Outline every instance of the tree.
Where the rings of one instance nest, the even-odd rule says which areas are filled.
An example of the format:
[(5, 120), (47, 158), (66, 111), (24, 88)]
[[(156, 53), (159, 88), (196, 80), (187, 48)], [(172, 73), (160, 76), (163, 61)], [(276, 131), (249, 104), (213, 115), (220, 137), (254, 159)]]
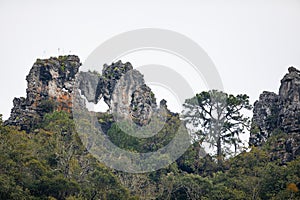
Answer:
[(185, 122), (187, 127), (190, 129), (194, 139), (200, 143), (207, 142), (212, 146), (218, 151), (216, 152), (219, 168), (222, 164), (224, 153), (230, 153), (232, 145), (236, 154), (236, 152), (241, 142), (239, 135), (244, 132), (245, 128), (249, 129), (250, 122), (249, 117), (243, 116), (245, 115), (241, 113), (245, 110), (249, 110), (253, 107), (249, 103), (249, 96), (242, 94), (236, 96), (215, 90), (212, 90), (207, 92), (205, 91), (198, 94), (194, 97), (185, 101), (183, 114), (182, 117)]

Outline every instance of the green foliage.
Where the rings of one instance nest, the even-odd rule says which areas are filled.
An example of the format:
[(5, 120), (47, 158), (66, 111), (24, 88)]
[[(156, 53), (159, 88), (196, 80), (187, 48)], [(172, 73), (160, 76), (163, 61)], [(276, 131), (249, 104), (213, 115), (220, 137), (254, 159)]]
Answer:
[(129, 192), (119, 182), (114, 174), (89, 154), (85, 150), (75, 131), (74, 123), (69, 114), (64, 112), (55, 112), (46, 114), (38, 132), (35, 134), (16, 131), (11, 127), (4, 127), (0, 124), (0, 169), (1, 173), (0, 178), (0, 199), (129, 199)]
[(112, 142), (122, 149), (124, 149), (132, 151), (138, 151), (141, 149), (141, 145), (139, 143), (139, 139), (133, 136), (127, 134), (122, 131), (123, 130), (119, 128), (117, 124), (114, 123), (110, 129), (109, 129), (107, 134)]
[[(113, 171), (97, 161), (93, 156), (89, 154), (82, 144), (76, 132), (74, 123), (69, 113), (56, 111), (45, 115), (37, 132), (28, 134), (0, 124), (0, 199), (109, 199), (198, 199), (202, 200), (235, 199), (255, 200), (264, 199), (300, 199), (300, 157), (284, 165), (270, 161), (270, 156), (267, 148), (254, 148), (249, 152), (244, 152), (223, 162), (224, 167), (221, 171), (210, 155), (200, 158), (201, 146), (195, 142), (180, 159), (167, 167), (150, 173), (142, 174), (131, 174)], [(154, 150), (163, 146), (172, 139), (180, 122), (177, 116), (169, 116), (167, 123), (157, 135), (151, 139), (139, 140), (128, 136), (114, 123), (107, 133), (114, 143), (131, 151), (144, 150)], [(285, 136), (282, 132), (276, 130), (270, 140), (271, 143)], [(106, 114), (102, 116), (103, 123), (112, 119), (110, 115)]]
[(210, 155), (205, 153), (204, 149), (202, 149), (202, 148), (198, 142), (194, 142), (188, 149), (179, 159), (177, 159), (178, 168), (183, 171), (188, 173), (192, 173), (199, 174), (207, 176), (212, 174), (212, 173), (217, 171), (217, 166), (215, 162)]
[[(67, 64), (68, 60), (67, 61), (68, 57), (69, 56), (63, 55), (65, 56), (60, 56), (59, 55), (58, 60), (60, 63), (60, 68), (59, 68), (61, 72), (65, 72), (67, 67), (67, 65), (70, 66)], [(71, 65), (72, 67), (72, 62)]]
[(213, 187), (213, 183), (207, 178), (204, 178), (200, 176), (191, 174), (188, 174), (177, 176), (171, 173), (166, 176), (162, 179), (163, 184), (167, 186), (160, 196), (159, 195), (158, 199), (183, 199), (181, 200), (188, 199), (208, 199), (209, 197), (210, 192)]
[[(278, 141), (285, 141), (288, 137), (288, 135), (279, 129), (275, 129), (272, 133), (271, 135), (263, 146), (262, 148), (267, 151), (272, 150), (280, 150), (284, 148), (283, 146), (278, 146)], [(274, 147), (277, 146), (276, 148)], [(277, 148), (282, 148), (280, 149)]]
[(64, 72), (66, 67), (63, 63), (60, 67), (60, 69), (63, 73)]
[(42, 60), (38, 58), (35, 63), (39, 65), (44, 64), (43, 60)]
[[(162, 126), (164, 127), (156, 134), (152, 137), (148, 138), (138, 138), (130, 135), (127, 133), (131, 132), (133, 133), (134, 131), (131, 126), (125, 123), (113, 123), (109, 130), (108, 129), (107, 134), (110, 140), (116, 145), (123, 149), (135, 152), (143, 152), (156, 151), (161, 148), (167, 145), (173, 138), (177, 132), (181, 122), (177, 116), (168, 116), (167, 122), (164, 124), (158, 119), (153, 118), (152, 120), (158, 120), (154, 123), (158, 127), (151, 127), (155, 130)], [(103, 118), (98, 120), (103, 122)]]
[(260, 130), (258, 126), (258, 125), (253, 122), (251, 124), (251, 129), (250, 130), (251, 134), (255, 135), (260, 134)]
[[(179, 172), (175, 173), (171, 171), (160, 174), (160, 178), (155, 181), (162, 183), (162, 191), (158, 199), (210, 199), (214, 200), (223, 199), (243, 199), (247, 200), (268, 199), (299, 199), (300, 195), (299, 189), (300, 183), (300, 158), (297, 159), (285, 165), (279, 165), (274, 162), (270, 162), (269, 154), (265, 151), (254, 147), (250, 152), (244, 152), (235, 157), (228, 160), (224, 163), (227, 169), (223, 171), (217, 171), (216, 169), (210, 173), (206, 173), (200, 172), (201, 176), (197, 175), (197, 171), (190, 174)], [(193, 153), (189, 152), (185, 158), (193, 157)], [(182, 168), (181, 163), (177, 166)], [(198, 164), (199, 168), (202, 165)], [(204, 161), (199, 161), (200, 163)]]
[(57, 106), (54, 100), (50, 99), (46, 99), (48, 100), (42, 100), (38, 106), (39, 110), (40, 110), (44, 113), (49, 113), (53, 112), (56, 108)]
[(197, 167), (198, 157), (198, 152), (199, 154), (198, 148), (200, 148), (198, 145), (198, 143), (194, 143), (194, 145), (191, 145), (187, 151), (177, 160), (178, 165), (180, 168), (180, 169), (189, 173), (195, 173), (198, 166)]
[(240, 94), (236, 96), (215, 90), (203, 92), (190, 99), (185, 100), (184, 109), (182, 118), (190, 129), (197, 141), (203, 142), (208, 142), (210, 145), (215, 147), (217, 151), (216, 155), (218, 160), (219, 165), (221, 166), (224, 154), (228, 154), (231, 152), (230, 147), (234, 147), (236, 153), (241, 142), (239, 135), (244, 132), (244, 130), (249, 128), (250, 123), (250, 119), (242, 114), (242, 110), (249, 110), (252, 108), (249, 102), (249, 96)]
[(65, 56), (59, 56), (58, 59), (60, 62), (64, 62), (67, 61), (68, 56), (64, 55)]

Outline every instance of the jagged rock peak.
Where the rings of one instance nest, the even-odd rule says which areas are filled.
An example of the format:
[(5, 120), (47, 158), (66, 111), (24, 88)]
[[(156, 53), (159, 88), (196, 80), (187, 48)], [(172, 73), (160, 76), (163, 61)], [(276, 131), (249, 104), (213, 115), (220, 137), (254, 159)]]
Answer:
[(84, 95), (89, 102), (98, 103), (103, 98), (112, 113), (116, 114), (118, 118), (131, 118), (136, 124), (141, 125), (148, 124), (153, 112), (157, 108), (155, 96), (149, 87), (145, 83), (143, 75), (139, 71), (135, 70), (129, 62), (123, 63), (119, 61), (110, 65), (104, 64), (101, 75), (96, 73), (88, 72), (81, 72), (79, 75), (79, 89), (81, 90), (81, 94)]
[[(123, 76), (130, 71), (133, 70), (131, 63), (127, 62), (123, 64), (121, 60), (119, 60), (119, 61), (110, 65), (105, 64), (103, 65), (102, 76), (98, 84), (97, 90), (99, 90), (100, 91), (96, 93), (100, 96), (96, 96), (97, 99), (101, 99), (102, 95), (106, 104), (111, 108), (111, 104), (113, 92), (117, 83), (121, 78)], [(132, 83), (128, 83), (126, 84), (130, 84)]]
[(254, 103), (253, 117), (249, 143), (250, 145), (261, 146), (266, 143), (269, 137), (279, 132), (286, 134), (283, 142), (281, 138), (276, 145), (284, 146), (283, 150), (273, 152), (274, 157), (280, 158), (284, 162), (290, 161), (291, 159), (300, 154), (300, 103), (299, 99), (300, 91), (300, 71), (293, 67), (290, 67), (287, 73), (281, 81), (281, 85), (279, 91), (279, 95), (272, 92), (264, 92), (260, 95), (259, 100)]
[(85, 96), (89, 102), (97, 103), (103, 98), (105, 103), (111, 108), (112, 94), (117, 83), (121, 78), (125, 74), (133, 69), (131, 63), (127, 62), (123, 64), (120, 60), (110, 65), (105, 64), (103, 65), (102, 74), (100, 74), (96, 71), (92, 72), (91, 71), (85, 72), (80, 72), (77, 80), (78, 80), (79, 89), (81, 90), (81, 94)]
[(72, 103), (72, 91), (74, 86), (75, 78), (81, 64), (79, 58), (74, 55), (65, 55), (67, 56), (52, 57), (48, 59), (37, 59), (26, 78), (27, 81), (26, 98), (14, 98), (14, 106), (12, 109), (10, 118), (4, 123), (7, 125), (13, 125), (21, 127), (21, 129), (27, 131), (42, 118), (44, 114), (53, 110), (65, 110), (71, 113)]
[(289, 67), (288, 71), (290, 72), (288, 73), (287, 73), (281, 81), (281, 85), (279, 90), (279, 94), (281, 97), (281, 98), (286, 100), (289, 101), (299, 102), (299, 97), (300, 89), (299, 91), (300, 85), (300, 71), (293, 67)]
[(149, 87), (145, 83), (143, 75), (139, 71), (135, 70), (129, 62), (123, 63), (120, 61), (107, 65), (103, 66), (102, 74), (95, 72), (78, 72), (81, 65), (79, 58), (73, 55), (66, 56), (52, 57), (48, 59), (37, 59), (26, 78), (28, 84), (26, 97), (16, 98), (13, 100), (14, 105), (12, 109), (10, 118), (5, 123), (5, 125), (14, 125), (19, 127), (23, 130), (29, 131), (33, 128), (35, 124), (39, 123), (45, 114), (54, 110), (64, 110), (71, 113), (73, 106), (73, 101), (78, 102), (80, 106), (85, 107), (85, 101), (79, 98), (73, 99), (75, 94), (73, 91), (75, 87), (79, 89), (89, 102), (97, 103), (103, 98), (105, 103), (108, 105), (111, 111), (115, 108), (122, 115), (131, 117), (134, 122), (139, 125), (144, 125), (148, 123), (154, 110), (157, 110), (156, 100), (154, 95)]

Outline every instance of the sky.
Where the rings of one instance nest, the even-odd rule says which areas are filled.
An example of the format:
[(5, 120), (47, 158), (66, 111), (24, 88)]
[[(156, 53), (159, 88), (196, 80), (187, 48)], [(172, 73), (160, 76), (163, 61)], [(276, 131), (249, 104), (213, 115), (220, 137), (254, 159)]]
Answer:
[[(4, 115), (4, 119), (8, 118), (12, 105), (13, 98), (25, 96), (27, 84), (25, 78), (37, 58), (46, 58), (63, 54), (75, 54), (79, 56), (82, 62), (102, 43), (114, 36), (124, 32), (142, 28), (157, 28), (175, 31), (184, 35), (198, 43), (213, 61), (221, 77), (225, 91), (234, 94), (245, 93), (249, 95), (252, 103), (257, 99), (262, 91), (269, 91), (278, 92), (280, 81), (290, 65), (300, 68), (300, 1), (295, 0), (235, 1), (231, 0), (225, 1), (209, 1), (189, 0), (183, 1), (171, 0), (159, 1), (155, 0), (149, 1), (136, 0), (118, 1), (114, 0), (106, 1), (74, 1), (60, 1), (56, 0), (42, 1), (26, 0), (28, 1), (0, 0), (0, 56), (1, 60), (0, 83), (1, 92), (0, 105), (0, 112)], [(161, 54), (157, 56), (157, 52), (146, 52), (142, 55), (135, 54), (125, 57), (123, 61), (130, 61), (135, 67), (152, 61), (156, 64), (165, 63), (180, 65), (180, 61), (176, 62), (176, 58), (169, 59), (168, 55)], [(169, 94), (171, 92), (161, 89), (158, 95)], [(185, 79), (193, 79), (193, 74), (187, 75)], [(172, 102), (172, 98), (166, 99)], [(173, 62), (164, 62), (170, 60)]]

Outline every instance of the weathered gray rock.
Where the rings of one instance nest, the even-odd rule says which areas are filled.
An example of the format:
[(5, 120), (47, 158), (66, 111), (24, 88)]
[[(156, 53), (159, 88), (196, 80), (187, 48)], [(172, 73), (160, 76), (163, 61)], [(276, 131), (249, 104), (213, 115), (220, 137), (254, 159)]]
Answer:
[(281, 101), (280, 97), (276, 94), (272, 92), (268, 92), (264, 91), (260, 96), (258, 101), (255, 102), (253, 112), (252, 127), (250, 139), (250, 144), (253, 145), (258, 146), (266, 142), (267, 139), (271, 136), (272, 132), (280, 126), (279, 121), (279, 111), (281, 105)]
[(130, 105), (130, 114), (134, 122), (139, 125), (145, 125), (149, 123), (152, 115), (157, 109), (156, 100), (154, 94), (149, 87), (145, 84), (143, 84), (134, 91), (133, 92), (131, 97), (132, 97)]
[(98, 99), (96, 98), (100, 97), (101, 98), (100, 94), (98, 95), (96, 95), (97, 87), (99, 82), (101, 78), (101, 75), (100, 75), (95, 72), (80, 72), (78, 75), (77, 79), (78, 83), (78, 88), (80, 89), (81, 93), (81, 95), (85, 96), (88, 101), (90, 102), (97, 103), (98, 101)]
[(279, 95), (282, 101), (282, 105), (279, 114), (280, 121), (280, 125), (283, 131), (287, 133), (294, 132), (300, 132), (300, 97), (299, 99), (300, 93), (300, 71), (294, 68), (295, 67), (290, 67), (289, 69), (289, 73), (285, 75), (283, 79), (281, 81), (281, 85), (279, 91)]
[[(155, 96), (149, 87), (145, 85), (144, 76), (138, 71), (133, 69), (132, 65), (129, 62), (125, 63), (119, 61), (110, 65), (104, 65), (101, 76), (96, 77), (89, 72), (89, 74), (81, 74), (82, 79), (86, 78), (91, 80), (88, 81), (82, 80), (80, 86), (82, 93), (87, 99), (90, 102), (98, 103), (103, 98), (105, 103), (108, 105), (112, 113), (114, 113), (118, 120), (126, 118), (130, 118), (134, 122), (140, 126), (148, 124), (153, 113), (157, 108)], [(98, 79), (97, 88), (94, 87)]]
[(26, 90), (27, 94), (26, 98), (14, 98), (14, 106), (12, 109), (10, 118), (3, 124), (8, 125), (12, 125), (20, 127), (21, 130), (29, 131), (31, 127), (39, 122), (45, 113), (55, 110), (64, 110), (71, 113), (72, 105), (72, 92), (74, 87), (75, 77), (81, 64), (79, 58), (73, 55), (67, 56), (59, 56), (58, 58), (42, 59), (37, 59), (26, 78), (28, 85)]
[(103, 98), (105, 103), (109, 106), (111, 112), (116, 112), (119, 116), (129, 118), (134, 122), (140, 126), (148, 124), (154, 111), (158, 110), (156, 102), (155, 96), (149, 87), (145, 84), (143, 75), (132, 67), (129, 62), (125, 63), (119, 61), (110, 65), (105, 64), (101, 74), (94, 72), (79, 72), (79, 68), (81, 64), (77, 56), (70, 55), (68, 56), (59, 56), (58, 58), (42, 59), (37, 59), (26, 78), (28, 84), (26, 98), (15, 98), (10, 118), (5, 123), (5, 125), (13, 125), (18, 126), (22, 130), (30, 131), (34, 125), (41, 121), (45, 113), (51, 112), (54, 110), (63, 110), (71, 113), (74, 99), (76, 106), (85, 107), (85, 100), (78, 97), (74, 98), (74, 89), (80, 89), (81, 95), (85, 96), (87, 101), (97, 103)]
[[(131, 63), (127, 62), (124, 64), (120, 61), (117, 62), (110, 65), (105, 64), (103, 67), (102, 74), (102, 79), (99, 81), (97, 89), (97, 95), (101, 96), (102, 93), (104, 100), (104, 102), (110, 107), (111, 107), (111, 103), (112, 97), (113, 92), (117, 83), (121, 78), (124, 75), (131, 70), (133, 70)], [(96, 98), (100, 99), (98, 96)]]
[(254, 106), (252, 124), (250, 135), (249, 145), (261, 146), (266, 143), (269, 137), (279, 132), (286, 134), (284, 137), (279, 138), (277, 142), (273, 142), (272, 155), (274, 159), (281, 159), (282, 163), (287, 162), (295, 158), (300, 152), (300, 98), (299, 100), (300, 92), (300, 71), (293, 67), (289, 67), (288, 72), (281, 81), (281, 84), (278, 95), (271, 92), (263, 92), (260, 96), (259, 100), (255, 102)]

